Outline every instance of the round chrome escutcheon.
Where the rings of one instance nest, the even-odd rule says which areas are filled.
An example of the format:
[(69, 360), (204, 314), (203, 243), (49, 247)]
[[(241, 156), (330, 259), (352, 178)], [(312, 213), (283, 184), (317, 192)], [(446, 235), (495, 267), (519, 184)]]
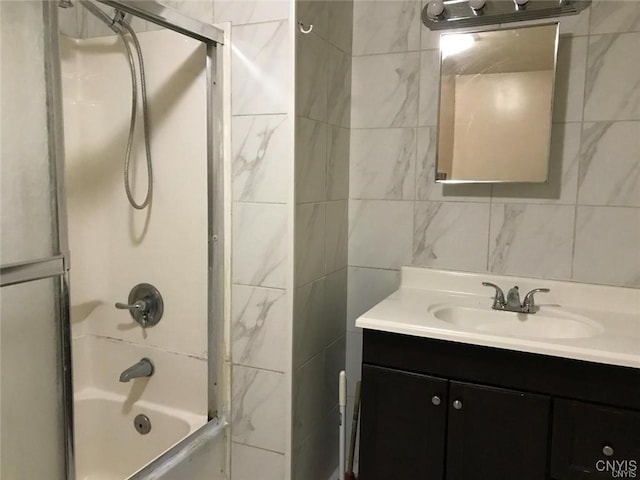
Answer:
[(148, 417), (144, 414), (140, 414), (135, 417), (134, 422), (134, 426), (137, 432), (143, 435), (148, 433), (151, 429), (151, 423)]

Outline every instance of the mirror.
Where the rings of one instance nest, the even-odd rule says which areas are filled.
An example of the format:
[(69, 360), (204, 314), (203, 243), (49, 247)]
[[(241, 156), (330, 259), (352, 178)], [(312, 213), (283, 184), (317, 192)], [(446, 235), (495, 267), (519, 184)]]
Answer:
[(441, 39), (441, 67), (438, 146), (435, 182), (448, 183), (488, 183), (521, 182), (541, 183), (547, 182), (550, 142), (553, 96), (558, 40), (558, 23), (545, 25), (479, 32), (442, 34)]

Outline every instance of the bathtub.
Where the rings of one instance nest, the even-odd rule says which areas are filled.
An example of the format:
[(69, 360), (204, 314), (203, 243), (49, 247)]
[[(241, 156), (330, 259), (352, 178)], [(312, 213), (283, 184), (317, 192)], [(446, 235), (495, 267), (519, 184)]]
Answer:
[[(191, 433), (206, 423), (207, 417), (146, 401), (137, 400), (133, 405), (128, 404), (125, 396), (95, 388), (86, 388), (74, 394), (75, 420), (75, 443), (77, 480), (122, 480), (129, 477)], [(139, 433), (134, 426), (134, 418), (139, 414), (144, 414), (150, 419), (151, 430), (146, 434)]]

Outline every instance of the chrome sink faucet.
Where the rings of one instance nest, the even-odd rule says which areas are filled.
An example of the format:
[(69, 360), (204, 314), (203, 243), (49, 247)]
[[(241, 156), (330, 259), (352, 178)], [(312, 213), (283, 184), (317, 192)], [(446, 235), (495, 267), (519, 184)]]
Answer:
[(544, 293), (551, 291), (547, 288), (537, 288), (530, 291), (526, 294), (522, 303), (520, 300), (519, 287), (515, 286), (508, 291), (506, 299), (502, 290), (499, 286), (489, 282), (482, 282), (482, 286), (493, 287), (495, 290), (495, 296), (492, 308), (496, 310), (511, 311), (511, 312), (532, 314), (536, 313), (537, 309), (535, 304), (534, 295), (539, 292)]

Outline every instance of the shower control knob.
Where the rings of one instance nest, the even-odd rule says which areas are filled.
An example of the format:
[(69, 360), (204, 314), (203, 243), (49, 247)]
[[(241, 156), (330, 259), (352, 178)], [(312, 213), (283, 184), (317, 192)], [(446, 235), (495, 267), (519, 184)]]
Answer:
[(159, 321), (163, 314), (163, 300), (161, 295), (155, 287), (149, 284), (142, 283), (133, 287), (129, 294), (128, 303), (116, 303), (115, 306), (118, 309), (124, 309), (128, 310), (133, 318), (144, 328), (150, 327), (156, 325)]
[(453, 405), (454, 409), (459, 410), (461, 410), (463, 405), (461, 401), (459, 400), (455, 400), (453, 403)]
[(126, 309), (134, 311), (143, 311), (143, 312), (147, 310), (147, 305), (145, 301), (141, 300), (140, 300), (132, 304), (116, 303), (115, 306), (118, 309)]
[(432, 401), (433, 405), (437, 406), (441, 404), (441, 400), (439, 396), (435, 395), (432, 397)]

